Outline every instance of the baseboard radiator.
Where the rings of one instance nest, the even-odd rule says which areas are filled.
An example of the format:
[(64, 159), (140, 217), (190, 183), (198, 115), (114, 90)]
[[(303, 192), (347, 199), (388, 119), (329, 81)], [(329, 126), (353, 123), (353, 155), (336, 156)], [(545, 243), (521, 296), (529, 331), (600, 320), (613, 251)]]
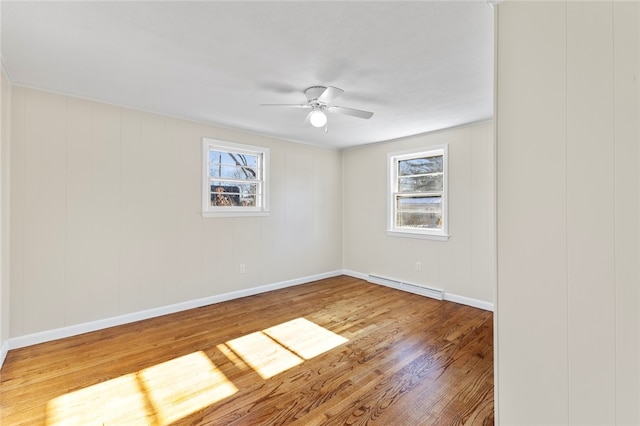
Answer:
[(420, 295), (432, 298), (439, 300), (443, 300), (444, 296), (444, 290), (433, 288), (417, 284), (401, 281), (369, 273), (367, 281), (377, 284)]

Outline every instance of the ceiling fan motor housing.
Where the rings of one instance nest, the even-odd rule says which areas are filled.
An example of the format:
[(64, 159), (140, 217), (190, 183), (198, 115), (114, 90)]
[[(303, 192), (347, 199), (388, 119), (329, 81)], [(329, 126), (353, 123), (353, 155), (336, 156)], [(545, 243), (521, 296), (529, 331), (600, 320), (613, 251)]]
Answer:
[(323, 86), (314, 86), (307, 88), (304, 92), (309, 102), (315, 101), (319, 104), (321, 103), (318, 99), (325, 91), (327, 88)]

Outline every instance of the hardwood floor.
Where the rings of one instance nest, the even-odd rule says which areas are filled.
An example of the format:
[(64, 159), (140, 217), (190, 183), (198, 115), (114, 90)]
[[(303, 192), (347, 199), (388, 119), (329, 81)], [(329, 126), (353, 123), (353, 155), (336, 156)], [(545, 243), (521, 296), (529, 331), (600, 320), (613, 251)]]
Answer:
[(443, 302), (368, 283), (351, 277), (342, 276), (46, 343), (10, 351), (0, 374), (0, 425), (282, 425), (493, 425), (493, 313), (449, 302)]

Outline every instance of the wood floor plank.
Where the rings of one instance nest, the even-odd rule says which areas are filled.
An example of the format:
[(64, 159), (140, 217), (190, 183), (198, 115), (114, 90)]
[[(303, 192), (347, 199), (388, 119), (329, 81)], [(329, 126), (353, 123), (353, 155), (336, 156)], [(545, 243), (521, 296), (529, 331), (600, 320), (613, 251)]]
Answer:
[(449, 302), (444, 302), (372, 284), (348, 276), (342, 276), (226, 302), (11, 351), (0, 373), (0, 424), (12, 425), (113, 424), (182, 425), (493, 425), (493, 315), (489, 312)]

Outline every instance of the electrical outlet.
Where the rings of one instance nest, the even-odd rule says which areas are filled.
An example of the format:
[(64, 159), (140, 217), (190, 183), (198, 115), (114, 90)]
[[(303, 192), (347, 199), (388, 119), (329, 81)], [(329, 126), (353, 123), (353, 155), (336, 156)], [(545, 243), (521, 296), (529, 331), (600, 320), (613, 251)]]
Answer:
[(415, 265), (415, 270), (417, 271), (421, 271), (422, 267), (421, 262), (416, 262)]
[(245, 264), (240, 264), (239, 267), (239, 272), (240, 274), (244, 274), (246, 271)]

